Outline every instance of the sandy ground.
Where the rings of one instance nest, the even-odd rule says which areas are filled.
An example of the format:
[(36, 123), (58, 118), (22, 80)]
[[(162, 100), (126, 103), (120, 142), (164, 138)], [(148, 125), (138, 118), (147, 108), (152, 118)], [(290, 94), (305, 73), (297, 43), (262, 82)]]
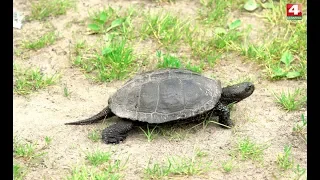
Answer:
[[(196, 14), (199, 3), (192, 1), (177, 1), (175, 5), (166, 4), (161, 6), (149, 1), (116, 1), (90, 0), (86, 1), (78, 1), (76, 9), (69, 10), (66, 15), (52, 18), (48, 20), (59, 33), (61, 38), (53, 45), (36, 51), (31, 51), (25, 56), (14, 57), (14, 61), (28, 67), (39, 66), (43, 72), (51, 74), (57, 72), (61, 73), (61, 78), (58, 84), (32, 94), (28, 97), (13, 96), (14, 113), (13, 126), (14, 134), (19, 136), (28, 141), (37, 142), (39, 147), (44, 146), (44, 140), (46, 136), (52, 137), (52, 144), (44, 151), (48, 152), (38, 164), (30, 166), (25, 179), (62, 179), (69, 175), (73, 166), (85, 163), (85, 153), (99, 149), (107, 151), (112, 150), (118, 158), (124, 159), (130, 155), (125, 171), (120, 172), (129, 180), (143, 179), (143, 171), (150, 158), (152, 163), (165, 161), (167, 156), (192, 156), (194, 148), (199, 148), (208, 153), (207, 160), (212, 161), (214, 169), (204, 175), (185, 177), (181, 179), (291, 179), (295, 177), (293, 171), (280, 171), (276, 164), (277, 154), (283, 152), (284, 145), (292, 144), (292, 153), (296, 164), (300, 164), (303, 168), (307, 168), (307, 148), (305, 143), (296, 136), (292, 135), (292, 128), (300, 119), (302, 113), (306, 114), (305, 107), (298, 111), (288, 112), (281, 109), (274, 101), (272, 91), (278, 92), (282, 90), (291, 89), (299, 87), (306, 88), (306, 81), (290, 81), (284, 80), (272, 82), (266, 80), (262, 75), (262, 69), (254, 63), (244, 61), (241, 57), (231, 54), (225, 56), (218, 62), (213, 71), (208, 71), (203, 74), (210, 76), (212, 73), (225, 84), (243, 77), (251, 77), (255, 83), (256, 89), (252, 96), (237, 104), (232, 111), (231, 116), (236, 125), (232, 130), (221, 128), (214, 124), (210, 124), (205, 128), (200, 127), (190, 134), (186, 128), (187, 137), (177, 140), (171, 140), (167, 137), (159, 135), (152, 142), (148, 142), (141, 130), (135, 129), (124, 142), (118, 145), (107, 145), (101, 142), (93, 143), (86, 135), (94, 129), (103, 129), (106, 125), (105, 123), (83, 126), (65, 126), (64, 123), (86, 118), (96, 113), (106, 106), (108, 97), (114, 93), (125, 81), (119, 81), (99, 84), (93, 83), (77, 68), (73, 67), (70, 58), (70, 44), (74, 44), (76, 38), (85, 35), (86, 27), (73, 22), (70, 28), (66, 28), (67, 23), (74, 20), (79, 21), (88, 17), (88, 9), (96, 9), (104, 5), (121, 6), (138, 5), (146, 9), (161, 8), (183, 13), (189, 16)], [(256, 142), (271, 144), (265, 151), (263, 165), (250, 161), (236, 161), (237, 166), (229, 173), (224, 173), (221, 168), (222, 162), (231, 159), (229, 153), (236, 145), (237, 140), (244, 137), (248, 137)], [(24, 24), (21, 30), (14, 29), (14, 43), (17, 44), (26, 37), (38, 36), (46, 30), (38, 20)], [(14, 0), (14, 6), (18, 11), (28, 14), (30, 10), (30, 1)], [(63, 88), (65, 84), (72, 93), (69, 99), (63, 96)], [(243, 17), (244, 21), (255, 23), (247, 17)], [(155, 51), (151, 46), (147, 45), (154, 55)]]

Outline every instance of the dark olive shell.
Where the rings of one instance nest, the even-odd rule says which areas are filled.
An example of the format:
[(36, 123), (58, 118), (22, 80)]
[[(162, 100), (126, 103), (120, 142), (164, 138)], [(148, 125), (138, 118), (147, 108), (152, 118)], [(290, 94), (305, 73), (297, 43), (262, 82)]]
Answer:
[(220, 81), (208, 78), (188, 70), (182, 69), (165, 69), (143, 73), (136, 76), (124, 84), (109, 100), (109, 106), (114, 114), (121, 118), (123, 118), (151, 123), (162, 123), (189, 118), (210, 110), (214, 108), (221, 96), (222, 89)]

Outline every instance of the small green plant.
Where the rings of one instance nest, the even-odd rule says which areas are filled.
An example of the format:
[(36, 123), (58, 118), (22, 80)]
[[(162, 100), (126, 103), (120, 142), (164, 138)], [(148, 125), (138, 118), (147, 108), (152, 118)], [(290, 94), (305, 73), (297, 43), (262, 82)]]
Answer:
[(284, 149), (284, 154), (278, 154), (277, 161), (278, 166), (282, 169), (287, 170), (292, 168), (294, 164), (294, 161), (292, 157), (291, 150), (291, 146), (289, 145), (290, 146), (285, 146)]
[(157, 66), (159, 68), (184, 68), (190, 70), (194, 72), (201, 73), (202, 71), (203, 64), (199, 66), (195, 65), (191, 65), (190, 62), (186, 65), (185, 66), (181, 63), (180, 59), (176, 57), (169, 54), (162, 54), (162, 52), (157, 50), (156, 55), (159, 60)]
[(222, 167), (224, 171), (225, 172), (227, 173), (232, 172), (230, 171), (234, 168), (234, 164), (232, 160), (227, 160), (229, 161), (226, 161), (222, 163)]
[(31, 5), (31, 13), (29, 17), (27, 18), (30, 20), (43, 20), (51, 16), (57, 16), (66, 14), (67, 10), (73, 6), (73, 2), (69, 0), (55, 0), (49, 1), (45, 0), (42, 0), (34, 2)]
[(145, 21), (143, 25), (142, 26), (141, 32), (144, 32), (144, 37), (149, 36), (153, 37), (157, 40), (160, 45), (164, 45), (167, 48), (171, 47), (181, 40), (183, 39), (185, 33), (187, 28), (190, 26), (187, 20), (186, 21), (182, 21), (169, 13), (167, 13), (161, 12), (163, 13), (153, 14), (149, 14), (145, 15)]
[(24, 167), (20, 166), (22, 165), (17, 164), (13, 164), (13, 176), (15, 180), (22, 180), (23, 178), (26, 174)]
[(160, 60), (158, 63), (157, 67), (160, 68), (180, 68), (182, 65), (181, 61), (176, 57), (172, 56), (168, 54), (162, 54), (162, 52), (157, 50), (156, 55)]
[(65, 92), (63, 93), (65, 97), (69, 97), (71, 93), (68, 89), (67, 87), (64, 87), (63, 91)]
[(268, 148), (269, 147), (263, 144), (261, 145), (257, 144), (249, 139), (250, 138), (245, 138), (238, 141), (236, 150), (243, 161), (244, 160), (249, 159), (257, 161), (262, 161), (263, 157), (264, 150)]
[(296, 178), (294, 179), (299, 180), (301, 177), (302, 176), (305, 174), (306, 170), (305, 168), (301, 168), (299, 164), (298, 164), (294, 170), (295, 175), (296, 173)]
[(133, 63), (135, 58), (133, 55), (133, 49), (127, 43), (126, 39), (113, 40), (109, 43), (106, 43), (101, 53), (97, 54), (93, 56), (90, 52), (80, 52), (82, 50), (86, 51), (82, 45), (78, 43), (76, 51), (80, 51), (76, 58), (74, 62), (75, 65), (82, 68), (87, 72), (89, 77), (96, 81), (105, 82), (111, 81), (116, 79), (119, 80), (126, 78), (131, 71), (134, 65)]
[(153, 127), (150, 131), (149, 125), (147, 125), (147, 130), (142, 129), (144, 128), (139, 127), (143, 132), (144, 134), (147, 138), (148, 142), (150, 142), (155, 138), (158, 133), (158, 131), (154, 132), (157, 127), (158, 126)]
[[(301, 76), (301, 74), (299, 71), (295, 70), (293, 66), (290, 64), (293, 62), (294, 58), (290, 51), (285, 51), (282, 56), (279, 63), (270, 67), (271, 69), (271, 78), (274, 79), (284, 78), (284, 77), (288, 79), (296, 78)], [(281, 65), (284, 64), (284, 66)]]
[(100, 132), (97, 130), (92, 130), (92, 131), (88, 133), (88, 138), (94, 142), (98, 142), (101, 138)]
[(127, 14), (121, 16), (117, 14), (116, 10), (109, 6), (108, 8), (98, 12), (96, 12), (90, 15), (91, 17), (91, 23), (87, 27), (95, 33), (108, 33), (110, 32), (118, 34), (120, 33), (126, 36), (127, 37), (129, 36), (133, 29), (133, 27), (131, 17), (133, 16), (134, 10), (131, 8), (127, 9), (126, 12)]
[(44, 138), (46, 146), (49, 146), (51, 144), (52, 140), (52, 138), (48, 136), (47, 136)]
[(110, 161), (111, 157), (112, 154), (109, 152), (96, 151), (92, 153), (87, 153), (86, 158), (90, 163), (91, 164), (95, 166), (105, 163)]
[(35, 153), (35, 144), (27, 143), (23, 143), (19, 140), (16, 140), (14, 143), (14, 153), (16, 157), (25, 157), (31, 159)]
[(91, 168), (84, 166), (79, 166), (81, 167), (76, 167), (72, 170), (71, 175), (66, 178), (68, 180), (84, 180), (88, 179), (101, 180), (120, 180), (123, 176), (118, 172), (110, 167), (106, 167), (103, 171), (99, 171), (99, 170), (95, 168)]
[(283, 92), (279, 93), (278, 94), (274, 93), (273, 94), (275, 98), (277, 103), (281, 105), (284, 109), (288, 111), (292, 111), (300, 109), (303, 105), (305, 105), (307, 98), (302, 88), (296, 88), (293, 93), (287, 91), (287, 93)]
[(55, 75), (50, 76), (46, 76), (39, 70), (41, 69), (23, 69), (21, 68), (16, 65), (14, 65), (14, 91), (16, 94), (23, 95), (27, 95), (34, 91), (45, 88), (47, 86), (55, 84), (59, 76)]
[(208, 161), (203, 161), (201, 157), (197, 158), (196, 157), (196, 156), (191, 158), (183, 157), (172, 157), (167, 159), (167, 161), (166, 165), (162, 165), (158, 163), (155, 163), (151, 166), (150, 161), (145, 169), (145, 174), (148, 179), (159, 179), (170, 176), (181, 175), (191, 176), (196, 175), (200, 175), (205, 173), (210, 170), (212, 162)]
[(93, 23), (88, 24), (88, 28), (93, 31), (96, 32), (104, 32), (104, 31), (108, 32), (108, 31), (117, 27), (121, 25), (122, 21), (122, 19), (117, 19), (113, 21), (112, 22), (110, 26), (108, 28), (107, 22), (111, 20), (111, 19), (115, 19), (116, 13), (115, 15), (115, 11), (112, 7), (108, 7), (107, 9), (97, 12), (93, 13), (91, 16), (91, 22)]
[(293, 128), (294, 135), (295, 134), (296, 134), (300, 137), (307, 143), (306, 129), (307, 127), (307, 121), (304, 116), (304, 114), (301, 114), (301, 121), (296, 124)]
[(69, 90), (67, 84), (64, 84), (63, 91), (63, 96), (69, 98), (72, 92)]
[(36, 143), (24, 143), (19, 139), (15, 138), (14, 141), (13, 145), (14, 151), (14, 156), (17, 157), (21, 157), (27, 160), (28, 160), (43, 156), (45, 153), (46, 152), (37, 153), (36, 150)]
[(21, 48), (14, 47), (14, 55), (18, 57), (22, 55), (23, 51), (22, 52)]
[(84, 52), (82, 51), (87, 50), (87, 45), (85, 41), (84, 40), (80, 40), (78, 41), (77, 41), (74, 47), (74, 52), (76, 56), (84, 55), (83, 54)]
[(43, 36), (36, 40), (32, 41), (27, 40), (23, 42), (22, 43), (23, 48), (27, 49), (36, 50), (40, 49), (46, 46), (51, 45), (57, 40), (57, 34), (54, 32), (50, 32), (43, 35)]
[(234, 44), (240, 43), (243, 35), (243, 32), (242, 32), (237, 29), (241, 26), (242, 22), (238, 19), (228, 25), (228, 30), (219, 27), (215, 28), (215, 37), (212, 41), (213, 46), (217, 49), (221, 49), (219, 50), (225, 49), (227, 50), (232, 48), (235, 46)]
[(69, 176), (65, 179), (72, 180), (87, 179), (104, 180), (108, 179), (113, 180), (118, 180), (123, 178), (123, 175), (120, 174), (121, 170), (122, 170), (126, 167), (125, 166), (128, 161), (129, 157), (124, 162), (121, 160), (116, 160), (112, 159), (112, 153), (110, 152), (102, 152), (98, 150), (99, 151), (97, 151), (93, 153), (87, 153), (86, 157), (92, 166), (90, 168), (87, 166), (78, 166), (74, 168), (73, 169), (70, 176)]

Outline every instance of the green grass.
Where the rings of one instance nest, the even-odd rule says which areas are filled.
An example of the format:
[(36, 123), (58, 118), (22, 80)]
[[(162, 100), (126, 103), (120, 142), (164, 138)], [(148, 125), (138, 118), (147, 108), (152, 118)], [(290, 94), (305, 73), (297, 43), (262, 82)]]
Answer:
[(217, 52), (218, 51), (213, 50), (212, 45), (212, 41), (198, 40), (197, 41), (193, 41), (190, 45), (193, 57), (198, 58), (204, 60), (206, 60), (209, 65), (209, 67), (214, 68), (214, 67), (216, 63), (221, 57), (221, 53)]
[(204, 64), (198, 65), (193, 65), (189, 62), (188, 64), (184, 65), (179, 58), (169, 54), (164, 54), (160, 51), (158, 51), (157, 50), (156, 55), (159, 60), (158, 61), (157, 68), (184, 68), (193, 71), (193, 72), (202, 73), (203, 65)]
[(122, 179), (123, 175), (120, 174), (120, 173), (112, 171), (108, 169), (103, 169), (105, 170), (100, 171), (97, 169), (84, 166), (79, 166), (81, 167), (76, 167), (72, 170), (71, 175), (70, 175), (65, 179), (70, 180), (88, 180), (86, 179), (95, 180), (118, 180)]
[(214, 50), (213, 39), (209, 39), (205, 37), (195, 36), (188, 36), (187, 39), (188, 44), (191, 50), (192, 57), (200, 59), (201, 62), (206, 61), (212, 69), (215, 65), (217, 61), (218, 60), (219, 60), (221, 56), (221, 53)]
[(57, 39), (57, 34), (54, 32), (49, 32), (45, 34), (38, 39), (36, 40), (27, 40), (22, 42), (22, 47), (26, 49), (35, 50), (37, 50), (43, 48), (43, 47), (51, 45), (55, 43)]
[(85, 42), (78, 42), (75, 46), (75, 51), (76, 57), (74, 61), (74, 65), (83, 69), (87, 73), (88, 77), (96, 81), (105, 82), (109, 82), (113, 80), (121, 80), (127, 78), (129, 74), (133, 71), (135, 58), (134, 56), (132, 47), (128, 44), (126, 39), (119, 38), (121, 39), (113, 39), (110, 43), (106, 42), (104, 46), (100, 52), (88, 51)]
[(199, 73), (201, 74), (203, 70), (203, 66), (205, 66), (203, 64), (199, 65), (193, 65), (189, 62), (190, 63), (186, 64), (185, 68), (194, 72)]
[(128, 163), (129, 156), (124, 162), (121, 160), (117, 160), (113, 159), (112, 155), (114, 155), (110, 152), (104, 152), (99, 150), (95, 151), (95, 152), (86, 154), (86, 158), (90, 164), (91, 166), (87, 166), (83, 165), (81, 166), (77, 166), (72, 170), (71, 175), (70, 175), (65, 179), (72, 180), (84, 180), (88, 179), (101, 180), (116, 180), (123, 179), (123, 174), (122, 176), (121, 171), (125, 168), (127, 161)]
[[(287, 79), (299, 78), (306, 79), (306, 36), (307, 38), (306, 29), (306, 17), (299, 21), (292, 21), (288, 20), (282, 15), (286, 13), (286, 5), (289, 1), (284, 0), (279, 3), (274, 5), (270, 10), (266, 10), (264, 15), (256, 15), (256, 16), (266, 21), (265, 35), (261, 37), (262, 41), (261, 45), (254, 44), (240, 45), (240, 50), (241, 54), (257, 62), (262, 64), (266, 67), (265, 72), (266, 77), (272, 80)], [(306, 7), (306, 1), (302, 1), (303, 7)]]
[[(292, 0), (282, 0), (278, 3), (275, 3), (271, 1), (270, 2), (271, 6), (271, 10), (265, 12), (262, 16), (258, 16), (258, 17), (262, 17), (269, 23), (274, 26), (283, 26), (289, 24), (296, 23), (293, 21), (289, 21), (285, 18), (287, 17), (283, 17), (283, 14), (286, 13), (286, 4), (291, 3), (296, 3), (296, 1)], [(303, 14), (305, 16), (307, 6), (306, 2), (307, 2), (306, 0), (302, 0), (298, 2), (302, 4)]]
[[(121, 25), (122, 21), (119, 20), (117, 21), (115, 10), (112, 7), (108, 6), (110, 7), (106, 8), (103, 10), (95, 12), (89, 14), (90, 18), (90, 24), (88, 24), (88, 28), (93, 31), (97, 33), (102, 33), (107, 32), (112, 29), (116, 28)], [(112, 23), (114, 19), (114, 21), (116, 22)], [(108, 22), (108, 26), (107, 24)], [(117, 22), (119, 23), (116, 23)]]
[(241, 20), (237, 19), (235, 20), (229, 24), (228, 23), (228, 28), (224, 28), (218, 27), (215, 28), (214, 31), (215, 36), (212, 42), (213, 46), (217, 49), (223, 52), (225, 51), (232, 50), (233, 50), (233, 46), (236, 46), (233, 44), (239, 44), (243, 43), (243, 37), (247, 30), (248, 31), (250, 29), (250, 25), (247, 29), (241, 31), (239, 28), (242, 24)]
[(157, 126), (156, 126), (151, 129), (150, 130), (149, 125), (147, 125), (147, 129), (145, 131), (143, 128), (139, 127), (143, 133), (146, 137), (148, 141), (149, 142), (150, 142), (155, 139), (155, 138), (159, 132), (155, 129), (157, 129)]
[(96, 142), (97, 142), (101, 139), (101, 135), (100, 131), (96, 130), (92, 130), (92, 131), (88, 133), (88, 137), (91, 141)]
[(18, 164), (13, 164), (13, 176), (15, 180), (22, 180), (26, 174), (26, 172), (25, 168)]
[(294, 162), (291, 152), (291, 146), (285, 146), (284, 149), (284, 153), (278, 154), (277, 159), (277, 163), (280, 168), (284, 170), (287, 170), (293, 168)]
[(221, 25), (226, 22), (226, 18), (228, 14), (228, 7), (230, 6), (229, 1), (221, 0), (200, 0), (200, 4), (201, 3), (203, 7), (200, 10), (198, 14), (200, 18), (200, 19), (203, 23), (212, 25), (213, 24), (217, 25)]
[(52, 142), (52, 137), (47, 136), (44, 138), (46, 146), (49, 146)]
[(157, 51), (156, 55), (159, 59), (157, 66), (159, 68), (181, 68), (182, 66), (182, 64), (179, 58), (176, 57), (169, 54), (162, 54), (162, 52), (161, 51)]
[(263, 160), (264, 150), (270, 147), (264, 144), (258, 144), (248, 138), (243, 138), (245, 139), (242, 139), (237, 142), (237, 146), (235, 150), (235, 151), (239, 157), (243, 160), (247, 160), (250, 159), (255, 161), (259, 161), (261, 162)]
[(64, 97), (65, 97), (69, 98), (72, 92), (71, 93), (69, 89), (68, 88), (66, 84), (63, 88), (63, 93)]
[(229, 173), (230, 173), (235, 166), (233, 160), (227, 160), (229, 161), (224, 161), (222, 164), (222, 168), (224, 172)]
[(298, 135), (306, 144), (307, 142), (307, 121), (304, 116), (305, 115), (301, 114), (301, 121), (296, 124), (293, 128), (293, 130), (294, 134)]
[(30, 20), (44, 20), (49, 17), (52, 16), (57, 16), (66, 14), (67, 10), (73, 6), (73, 1), (69, 0), (50, 0), (52, 1), (46, 0), (42, 0), (38, 1), (32, 2), (31, 7), (31, 13), (29, 17), (27, 18)]
[(32, 69), (25, 69), (21, 68), (16, 65), (15, 64), (13, 68), (14, 74), (14, 92), (19, 95), (27, 95), (33, 92), (47, 87), (56, 83), (59, 76), (57, 75), (48, 76), (43, 74), (38, 68)]
[(31, 159), (35, 154), (35, 144), (27, 143), (14, 142), (14, 149), (15, 153), (14, 153), (16, 157), (23, 157)]
[(112, 154), (109, 152), (96, 151), (92, 153), (87, 153), (86, 155), (86, 159), (91, 163), (89, 164), (96, 166), (110, 161), (111, 157)]
[(289, 90), (286, 92), (282, 91), (281, 93), (273, 93), (274, 96), (277, 103), (284, 109), (288, 111), (291, 111), (298, 110), (306, 104), (307, 98), (307, 97), (304, 90), (300, 88), (297, 88), (293, 91), (295, 92), (289, 92)]
[(167, 158), (167, 160), (166, 164), (155, 163), (151, 165), (150, 161), (145, 169), (145, 177), (148, 179), (161, 179), (166, 177), (179, 176), (193, 176), (200, 175), (204, 174), (211, 169), (211, 166), (212, 162), (208, 161), (203, 161), (202, 157), (199, 157), (195, 156), (191, 158), (185, 157), (175, 157)]
[(47, 153), (45, 152), (37, 152), (36, 147), (36, 143), (32, 143), (24, 142), (20, 139), (15, 137), (14, 140), (13, 144), (14, 152), (14, 157), (18, 158), (22, 158), (26, 160), (29, 160), (37, 158), (42, 156)]
[(116, 35), (123, 35), (128, 38), (133, 36), (132, 35), (133, 29), (132, 18), (135, 12), (134, 8), (130, 8), (126, 9), (124, 14), (120, 15), (118, 11), (109, 6), (109, 7), (103, 10), (91, 13), (90, 14), (90, 22), (87, 27), (95, 33), (112, 33)]
[(301, 177), (305, 174), (306, 170), (305, 168), (301, 168), (299, 164), (298, 164), (294, 170), (293, 170), (296, 176), (295, 180), (296, 178), (296, 180), (300, 180)]
[[(209, 29), (204, 29), (204, 32), (201, 32), (197, 27), (193, 30), (189, 30), (185, 37), (185, 40), (189, 47), (190, 48), (192, 57), (200, 61), (201, 66), (207, 65), (213, 69), (216, 63), (221, 57), (222, 53), (224, 53), (238, 48), (236, 48), (240, 43), (241, 45), (244, 36), (244, 32), (239, 30), (242, 22), (238, 19), (230, 23), (228, 28), (217, 27), (213, 27)], [(206, 34), (213, 34), (209, 35)]]
[(142, 24), (141, 33), (143, 33), (144, 37), (144, 38), (149, 37), (156, 39), (158, 43), (168, 49), (173, 50), (179, 41), (183, 39), (183, 38), (186, 33), (186, 31), (189, 27), (190, 26), (187, 20), (182, 21), (177, 17), (172, 15), (168, 12), (161, 12), (157, 14), (146, 13), (144, 17), (144, 23)]

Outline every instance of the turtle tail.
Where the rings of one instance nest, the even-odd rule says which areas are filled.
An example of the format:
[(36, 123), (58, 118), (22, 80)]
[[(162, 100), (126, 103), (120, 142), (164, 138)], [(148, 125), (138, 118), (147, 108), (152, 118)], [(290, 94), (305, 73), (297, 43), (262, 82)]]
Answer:
[(102, 111), (95, 115), (87, 119), (73, 122), (67, 123), (64, 124), (66, 125), (85, 125), (89, 124), (96, 123), (105, 118), (108, 118), (114, 116), (114, 115), (111, 111), (109, 107), (107, 105), (107, 107), (102, 110)]

